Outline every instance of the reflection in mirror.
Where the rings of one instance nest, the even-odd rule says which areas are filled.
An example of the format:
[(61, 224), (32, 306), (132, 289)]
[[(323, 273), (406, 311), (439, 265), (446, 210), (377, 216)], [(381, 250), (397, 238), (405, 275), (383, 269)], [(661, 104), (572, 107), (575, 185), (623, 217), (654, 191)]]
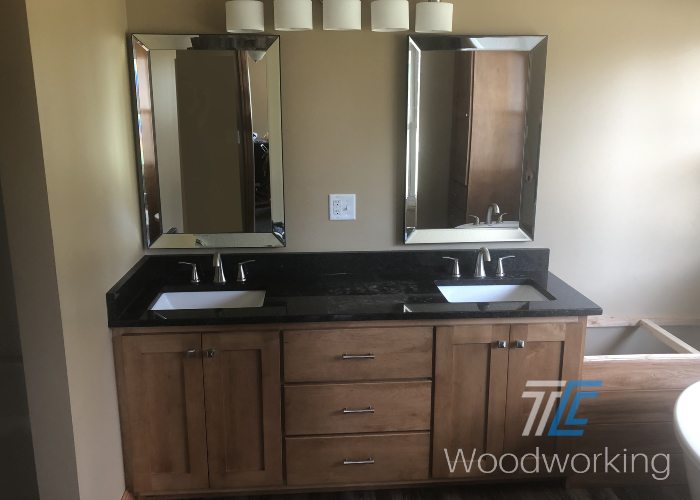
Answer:
[(284, 246), (284, 227), (280, 96), (279, 87), (279, 38), (274, 36), (224, 35), (133, 35), (133, 44), (143, 187), (144, 218), (147, 246), (159, 248), (257, 246)]
[(530, 241), (534, 235), (534, 214), (546, 48), (546, 37), (411, 36), (409, 40), (409, 80), (406, 219), (405, 243), (515, 241)]

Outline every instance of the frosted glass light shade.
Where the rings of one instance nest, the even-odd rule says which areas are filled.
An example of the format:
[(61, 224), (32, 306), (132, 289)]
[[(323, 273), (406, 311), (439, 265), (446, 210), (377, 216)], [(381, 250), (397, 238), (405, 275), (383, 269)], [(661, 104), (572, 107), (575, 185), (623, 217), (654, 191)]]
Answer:
[(323, 30), (361, 30), (361, 0), (324, 0), (323, 5)]
[(440, 2), (421, 2), (416, 5), (416, 18), (415, 31), (421, 33), (441, 33), (452, 32), (453, 4)]
[(231, 33), (241, 33), (264, 32), (264, 10), (262, 1), (254, 0), (231, 0), (225, 3), (226, 13), (226, 21), (227, 31)]
[(311, 30), (313, 27), (312, 12), (312, 0), (274, 0), (274, 12), (275, 30), (282, 31), (294, 31)]
[(371, 4), (372, 31), (382, 32), (401, 31), (409, 30), (409, 4), (408, 0), (374, 0)]

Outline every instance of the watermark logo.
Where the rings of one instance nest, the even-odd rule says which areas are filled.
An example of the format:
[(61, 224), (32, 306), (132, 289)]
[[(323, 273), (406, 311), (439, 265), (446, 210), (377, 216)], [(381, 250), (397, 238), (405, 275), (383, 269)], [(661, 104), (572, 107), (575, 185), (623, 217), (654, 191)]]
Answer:
[[(526, 381), (526, 388), (541, 388), (545, 390), (527, 390), (523, 392), (522, 398), (534, 398), (535, 401), (522, 434), (524, 436), (530, 435), (547, 392), (549, 392), (539, 423), (535, 432), (535, 436), (542, 436), (557, 399), (560, 401), (547, 435), (552, 436), (582, 436), (584, 431), (580, 429), (560, 429), (562, 418), (572, 394), (575, 388), (592, 387), (598, 387), (602, 386), (602, 381)], [(575, 415), (581, 400), (585, 398), (594, 398), (598, 395), (598, 391), (585, 391), (579, 390), (575, 394), (570, 408), (563, 425), (568, 426), (582, 426), (587, 424), (587, 419), (577, 419)]]

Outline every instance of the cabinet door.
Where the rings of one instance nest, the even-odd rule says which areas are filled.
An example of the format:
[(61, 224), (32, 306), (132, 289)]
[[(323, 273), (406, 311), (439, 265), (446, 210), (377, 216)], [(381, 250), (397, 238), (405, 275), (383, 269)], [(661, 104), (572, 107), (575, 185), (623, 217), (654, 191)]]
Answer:
[[(508, 363), (509, 351), (506, 347), (510, 328), (508, 325), (480, 326), (438, 327), (436, 340), (434, 417), (433, 458), (433, 477), (439, 478), (471, 476), (480, 474), (476, 462), (468, 474), (460, 462), (451, 474), (445, 450), (453, 463), (460, 448), (468, 462), (475, 451), (475, 458), (486, 452), (499, 456), (503, 450), (503, 436), (505, 413)], [(504, 347), (499, 347), (499, 341), (505, 343)], [(485, 465), (485, 469), (489, 469), (491, 465)]]
[[(559, 323), (548, 324), (512, 325), (510, 335), (507, 403), (504, 447), (506, 452), (512, 453), (519, 457), (527, 453), (533, 453), (538, 446), (541, 453), (549, 455), (556, 452), (556, 437), (546, 436), (555, 414), (559, 400), (553, 398), (549, 418), (542, 424), (542, 417), (546, 412), (551, 393), (564, 390), (554, 386), (547, 387), (546, 383), (553, 383), (580, 379), (583, 353), (583, 323)], [(540, 408), (532, 419), (531, 412), (538, 399), (522, 396), (526, 392), (544, 392), (540, 404)], [(526, 426), (531, 419), (531, 425), (528, 435), (524, 436)], [(524, 343), (522, 348), (517, 347), (518, 340)], [(532, 381), (535, 385), (526, 386), (528, 381)], [(543, 434), (537, 436), (539, 428)]]
[(279, 332), (270, 332), (203, 334), (203, 340), (205, 381), (210, 480), (212, 488), (282, 485), (282, 441), (280, 355)]
[(207, 488), (209, 484), (208, 479), (204, 398), (201, 350), (201, 336), (197, 334), (123, 336), (123, 357), (126, 397), (128, 407), (134, 487), (136, 493), (155, 491), (200, 489)]

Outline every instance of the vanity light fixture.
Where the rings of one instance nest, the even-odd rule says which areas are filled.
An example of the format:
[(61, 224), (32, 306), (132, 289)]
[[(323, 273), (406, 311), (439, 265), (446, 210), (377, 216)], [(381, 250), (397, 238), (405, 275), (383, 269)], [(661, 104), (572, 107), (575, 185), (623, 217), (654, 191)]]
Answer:
[(322, 0), (323, 6), (323, 30), (361, 30), (361, 0)]
[(264, 31), (264, 13), (263, 2), (258, 0), (231, 0), (225, 3), (226, 15), (226, 28), (229, 33), (252, 33)]
[(439, 0), (428, 0), (430, 1), (421, 2), (416, 5), (416, 14), (415, 31), (419, 33), (447, 33), (452, 32), (453, 4), (449, 3), (444, 3)]
[(274, 14), (275, 30), (282, 31), (301, 31), (313, 29), (312, 8), (312, 0), (274, 0)]
[(408, 0), (374, 0), (371, 4), (371, 19), (372, 31), (382, 32), (405, 31), (409, 29), (409, 4)]

